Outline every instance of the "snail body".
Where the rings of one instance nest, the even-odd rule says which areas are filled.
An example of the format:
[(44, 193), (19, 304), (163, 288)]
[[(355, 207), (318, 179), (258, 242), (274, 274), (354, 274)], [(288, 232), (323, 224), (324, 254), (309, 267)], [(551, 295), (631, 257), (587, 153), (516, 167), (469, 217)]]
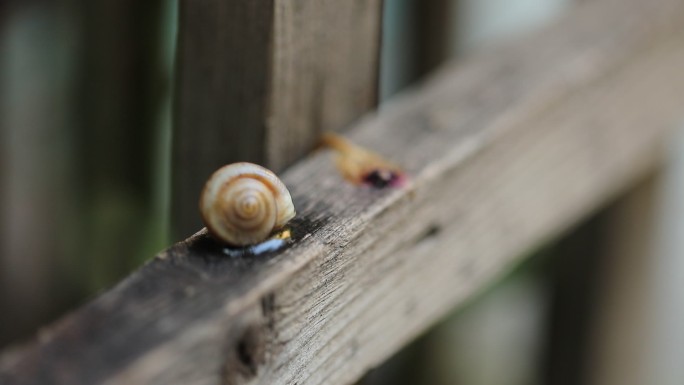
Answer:
[(200, 197), (200, 212), (205, 225), (212, 236), (228, 244), (235, 246), (248, 246), (264, 241), (275, 231), (281, 228), (295, 216), (295, 211), (291, 196), (286, 187), (274, 173), (263, 167), (248, 162), (240, 162), (227, 165), (214, 172), (205, 185)]

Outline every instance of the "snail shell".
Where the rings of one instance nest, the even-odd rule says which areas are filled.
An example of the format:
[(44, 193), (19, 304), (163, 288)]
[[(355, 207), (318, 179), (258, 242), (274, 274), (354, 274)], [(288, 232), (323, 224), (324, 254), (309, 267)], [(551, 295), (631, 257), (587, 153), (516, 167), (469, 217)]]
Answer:
[(282, 227), (295, 216), (295, 209), (289, 192), (286, 187), (274, 173), (267, 169), (252, 163), (241, 162), (224, 166), (215, 172), (206, 183), (202, 192), (200, 202), (200, 210), (203, 221), (211, 234), (215, 237), (231, 245), (238, 246), (245, 246), (255, 244), (263, 241), (276, 230)]

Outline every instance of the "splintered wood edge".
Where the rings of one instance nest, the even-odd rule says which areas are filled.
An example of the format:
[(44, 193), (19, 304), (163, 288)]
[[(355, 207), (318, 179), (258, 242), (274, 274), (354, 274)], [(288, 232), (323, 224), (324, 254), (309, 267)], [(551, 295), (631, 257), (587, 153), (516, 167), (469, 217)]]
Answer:
[(587, 2), (547, 30), (478, 55), (436, 74), (433, 78), (357, 124), (347, 133), (350, 139), (405, 169), (410, 179), (403, 188), (378, 190), (355, 186), (343, 180), (327, 151), (316, 152), (284, 173), (283, 180), (290, 189), (299, 215), (290, 225), (294, 243), (284, 251), (252, 257), (231, 258), (203, 231), (163, 252), (117, 286), (45, 330), (33, 341), (4, 354), (0, 360), (0, 382), (35, 384), (65, 383), (234, 384), (251, 382), (269, 384), (342, 384), (352, 382), (483, 288), (527, 253), (572, 226), (660, 165), (667, 136), (684, 118), (681, 107), (684, 102), (684, 33), (684, 5), (679, 0), (607, 1)]

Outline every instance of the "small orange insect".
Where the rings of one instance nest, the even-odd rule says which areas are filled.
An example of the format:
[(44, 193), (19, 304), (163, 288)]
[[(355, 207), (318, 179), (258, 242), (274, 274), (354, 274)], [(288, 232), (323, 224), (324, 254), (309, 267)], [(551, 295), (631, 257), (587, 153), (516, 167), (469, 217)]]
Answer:
[(335, 163), (338, 169), (345, 179), (357, 185), (367, 185), (375, 188), (398, 187), (402, 187), (406, 181), (405, 173), (397, 166), (385, 160), (378, 155), (357, 145), (338, 135), (331, 133), (324, 133), (322, 137), (322, 144), (336, 151)]

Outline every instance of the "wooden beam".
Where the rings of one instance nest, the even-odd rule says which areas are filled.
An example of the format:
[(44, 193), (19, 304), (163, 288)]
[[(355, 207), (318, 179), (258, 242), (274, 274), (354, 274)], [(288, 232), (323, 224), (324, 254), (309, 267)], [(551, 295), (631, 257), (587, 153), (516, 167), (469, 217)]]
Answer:
[(339, 130), (376, 106), (378, 61), (380, 36), (381, 0), (358, 1), (310, 0), (182, 0), (180, 6), (177, 70), (176, 123), (174, 133), (174, 144), (172, 232), (175, 239), (185, 238), (201, 225), (195, 208), (201, 186), (211, 173), (220, 166), (237, 161), (250, 161), (262, 164), (277, 171), (283, 169), (310, 151), (315, 146), (322, 130)]
[(29, 383), (234, 384), (249, 382), (275, 384), (342, 384), (354, 381), (519, 261), (521, 255), (558, 235), (661, 164), (662, 146), (676, 122), (684, 118), (681, 106), (684, 101), (684, 4), (679, 1), (608, 0), (584, 4), (550, 29), (484, 53), (442, 71), (431, 80), (354, 126), (347, 134), (354, 141), (379, 152), (405, 168), (411, 178), (404, 188), (377, 191), (345, 183), (326, 151), (316, 152), (282, 174), (292, 193), (299, 215), (291, 224), (295, 242), (285, 250), (252, 257), (230, 257), (203, 231), (163, 252), (110, 291), (45, 331), (34, 341), (0, 357), (0, 380)]

